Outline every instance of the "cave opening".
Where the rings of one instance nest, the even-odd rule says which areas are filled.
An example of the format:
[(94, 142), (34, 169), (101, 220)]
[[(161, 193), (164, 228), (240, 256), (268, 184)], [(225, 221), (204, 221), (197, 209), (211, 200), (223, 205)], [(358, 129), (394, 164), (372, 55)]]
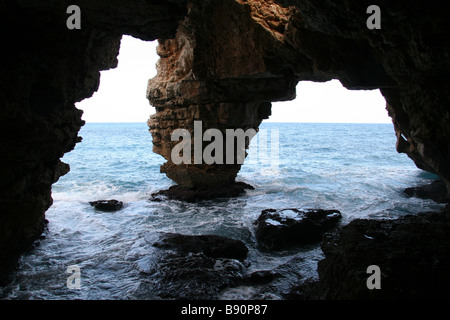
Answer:
[(296, 91), (296, 99), (289, 101), (272, 103), (272, 114), (267, 121), (272, 122), (294, 122), (317, 123), (392, 123), (385, 108), (386, 102), (384, 98), (379, 90), (351, 90), (347, 89), (337, 80), (333, 80), (326, 82), (301, 81), (297, 84)]
[(93, 96), (82, 101), (76, 104), (76, 107), (83, 110), (83, 119), (88, 123), (103, 123), (107, 122), (111, 123), (124, 122), (146, 122), (150, 114), (154, 113), (154, 109), (149, 103), (146, 97), (147, 84), (148, 80), (156, 75), (156, 63), (158, 59), (156, 51), (157, 41), (144, 41), (130, 36), (124, 35), (121, 40), (120, 49), (118, 57), (118, 65), (116, 68), (104, 71), (100, 71), (101, 75), (99, 88)]
[(100, 83), (97, 91), (90, 97), (75, 104), (76, 108), (83, 111), (82, 119), (86, 122), (78, 134), (82, 139), (71, 152), (66, 153), (62, 160), (70, 165), (70, 171), (52, 186), (53, 207), (58, 206), (58, 200), (82, 201), (94, 201), (112, 198), (122, 201), (135, 200), (142, 196), (147, 188), (152, 188), (155, 184), (155, 176), (159, 176), (160, 157), (152, 152), (152, 143), (146, 122), (151, 114), (155, 113), (155, 108), (150, 105), (146, 97), (147, 81), (156, 75), (156, 64), (158, 57), (156, 51), (157, 41), (144, 41), (124, 34), (121, 40), (117, 67), (109, 70), (100, 71)]

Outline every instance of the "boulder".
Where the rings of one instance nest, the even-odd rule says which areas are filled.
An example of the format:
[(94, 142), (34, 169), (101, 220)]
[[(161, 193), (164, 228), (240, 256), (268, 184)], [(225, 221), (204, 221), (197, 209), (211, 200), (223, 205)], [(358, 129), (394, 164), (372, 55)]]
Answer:
[(151, 299), (204, 300), (218, 299), (221, 291), (226, 288), (234, 285), (244, 277), (246, 267), (239, 259), (243, 260), (247, 255), (248, 250), (241, 241), (214, 235), (203, 235), (195, 236), (169, 233), (165, 233), (160, 235), (158, 240), (145, 241), (152, 245), (147, 259), (139, 267), (145, 280), (139, 282), (139, 286), (133, 294), (138, 299)]
[(153, 246), (162, 249), (167, 249), (176, 251), (180, 253), (203, 253), (205, 256), (213, 258), (225, 258), (243, 260), (247, 257), (248, 249), (242, 241), (216, 235), (186, 235), (170, 233), (166, 233), (161, 235), (158, 241), (153, 244)]
[(151, 201), (161, 201), (165, 198), (172, 200), (177, 200), (189, 202), (193, 203), (205, 200), (210, 200), (215, 199), (235, 197), (245, 194), (247, 189), (251, 190), (255, 188), (246, 183), (242, 182), (236, 182), (224, 185), (213, 188), (190, 188), (178, 185), (171, 186), (170, 188), (165, 190), (161, 190), (157, 192), (152, 194)]
[(117, 211), (123, 208), (123, 202), (121, 201), (116, 200), (112, 199), (113, 200), (101, 200), (89, 202), (91, 206), (100, 211), (110, 212)]
[(261, 248), (267, 250), (282, 250), (294, 246), (316, 243), (320, 242), (322, 238), (322, 234), (337, 225), (341, 218), (341, 213), (337, 210), (309, 209), (305, 210), (293, 209), (283, 209), (279, 210), (273, 209), (264, 209), (256, 222), (256, 237)]

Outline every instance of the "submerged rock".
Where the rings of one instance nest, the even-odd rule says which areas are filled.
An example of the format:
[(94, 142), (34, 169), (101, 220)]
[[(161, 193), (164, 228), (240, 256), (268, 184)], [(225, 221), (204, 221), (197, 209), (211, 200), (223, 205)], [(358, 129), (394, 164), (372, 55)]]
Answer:
[(282, 250), (294, 246), (315, 243), (321, 241), (324, 232), (336, 226), (341, 218), (341, 213), (337, 210), (310, 209), (306, 210), (290, 209), (283, 209), (279, 210), (271, 209), (264, 209), (256, 222), (256, 237), (261, 247), (267, 250)]
[(218, 299), (220, 291), (225, 288), (233, 285), (238, 281), (242, 279), (246, 268), (239, 259), (245, 259), (248, 250), (241, 241), (219, 236), (211, 235), (194, 236), (168, 233), (160, 235), (159, 239), (151, 244), (154, 249), (151, 253), (151, 264), (140, 269), (148, 281), (141, 281), (140, 285), (134, 294), (137, 298), (174, 299), (205, 300)]
[(242, 182), (233, 182), (235, 183), (223, 185), (219, 187), (215, 188), (209, 188), (201, 189), (189, 188), (178, 185), (171, 186), (169, 189), (163, 190), (157, 192), (152, 194), (151, 201), (162, 201), (162, 197), (166, 197), (171, 200), (179, 200), (193, 203), (205, 200), (209, 200), (213, 199), (224, 198), (236, 197), (245, 194), (246, 190), (249, 189), (251, 190), (255, 188), (246, 183)]
[(446, 203), (450, 202), (450, 197), (448, 196), (446, 184), (441, 180), (436, 180), (431, 183), (426, 185), (414, 187), (406, 188), (403, 192), (410, 197), (415, 197), (423, 199), (430, 199), (436, 202), (441, 203)]
[(241, 299), (244, 293), (249, 300), (276, 300), (295, 299), (310, 300), (317, 299), (317, 284), (318, 278), (316, 270), (316, 262), (322, 255), (317, 256), (318, 252), (322, 252), (317, 248), (314, 253), (303, 256), (296, 256), (270, 270), (260, 270), (247, 274), (233, 286), (222, 291), (221, 297), (226, 300), (233, 299)]
[(174, 250), (180, 253), (186, 253), (190, 252), (195, 253), (203, 253), (205, 256), (213, 258), (226, 258), (242, 260), (247, 257), (248, 249), (242, 241), (216, 235), (186, 235), (170, 233), (162, 234), (159, 240), (152, 245), (158, 248), (163, 249)]
[(123, 202), (121, 201), (116, 200), (112, 199), (113, 200), (101, 200), (89, 202), (91, 206), (98, 210), (108, 212), (117, 211), (123, 208)]

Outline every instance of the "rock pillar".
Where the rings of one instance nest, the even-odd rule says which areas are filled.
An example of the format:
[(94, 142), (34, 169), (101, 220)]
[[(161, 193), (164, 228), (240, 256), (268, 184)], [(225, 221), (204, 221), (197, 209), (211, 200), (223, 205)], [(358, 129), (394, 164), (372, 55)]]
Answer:
[[(195, 163), (193, 151), (190, 158), (190, 164), (175, 164), (171, 156), (172, 150), (180, 141), (172, 141), (171, 136), (175, 129), (185, 129), (194, 137), (194, 121), (201, 121), (203, 133), (209, 129), (219, 129), (225, 139), (227, 129), (257, 130), (263, 119), (267, 119), (270, 115), (271, 101), (292, 100), (295, 96), (295, 82), (288, 68), (275, 68), (267, 52), (281, 45), (281, 41), (272, 35), (270, 28), (264, 28), (251, 17), (255, 9), (252, 5), (232, 0), (214, 2), (196, 1), (189, 4), (187, 17), (180, 23), (175, 39), (159, 40), (158, 52), (160, 59), (157, 66), (157, 76), (149, 81), (148, 98), (157, 111), (149, 120), (148, 124), (153, 137), (154, 151), (164, 157), (167, 161), (160, 169), (181, 187), (196, 189), (215, 188), (234, 183), (242, 163), (227, 164), (225, 159), (230, 156), (224, 148), (223, 163)], [(276, 26), (282, 26), (287, 20), (288, 10), (274, 5), (272, 6), (280, 12), (267, 12), (277, 19)], [(204, 141), (202, 150), (211, 143)], [(248, 148), (248, 141), (240, 148)], [(236, 159), (236, 154), (244, 151), (234, 149)], [(193, 138), (191, 150), (195, 150)]]

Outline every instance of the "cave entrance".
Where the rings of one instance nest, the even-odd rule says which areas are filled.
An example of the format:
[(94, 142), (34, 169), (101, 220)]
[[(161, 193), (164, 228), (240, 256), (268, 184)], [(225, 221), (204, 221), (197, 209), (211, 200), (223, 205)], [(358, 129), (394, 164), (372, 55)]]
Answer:
[[(304, 150), (297, 156), (304, 159), (315, 158), (310, 152), (322, 153), (324, 157), (329, 156), (325, 151), (333, 149), (333, 144), (340, 143), (337, 138), (351, 140), (360, 129), (364, 134), (360, 136), (360, 140), (369, 139), (366, 135), (372, 130), (382, 130), (388, 133), (393, 142), (391, 146), (394, 150), (395, 142), (395, 135), (392, 129), (392, 123), (385, 107), (386, 101), (379, 90), (348, 90), (337, 80), (332, 80), (324, 83), (307, 81), (300, 81), (296, 88), (297, 98), (291, 101), (272, 103), (271, 116), (261, 124), (258, 135), (252, 140), (247, 165), (254, 165), (255, 169), (262, 174), (269, 173), (279, 173), (280, 165), (289, 166), (295, 165), (296, 161), (291, 164), (287, 163), (286, 159), (292, 159), (291, 155), (296, 154), (296, 150), (290, 150), (295, 144), (300, 145), (299, 150)], [(369, 126), (379, 124), (379, 127)], [(362, 127), (365, 123), (369, 127)], [(308, 148), (302, 149), (305, 144)]]
[(124, 34), (121, 41), (120, 51), (118, 57), (118, 64), (117, 68), (101, 72), (100, 85), (98, 91), (91, 97), (76, 104), (76, 107), (84, 111), (82, 119), (89, 123), (146, 122), (150, 114), (154, 113), (154, 109), (149, 103), (146, 97), (147, 81), (156, 75), (156, 63), (159, 58), (156, 53), (157, 41), (143, 41)]
[(258, 136), (263, 129), (279, 131), (277, 151), (279, 157), (274, 161), (269, 150), (266, 162), (255, 161), (253, 165), (243, 165), (239, 175), (247, 182), (256, 186), (256, 195), (271, 195), (266, 207), (272, 208), (276, 205), (295, 206), (303, 208), (340, 208), (348, 220), (359, 217), (395, 217), (407, 213), (415, 213), (418, 206), (416, 200), (407, 199), (402, 192), (407, 186), (418, 185), (425, 178), (422, 173), (406, 155), (397, 153), (395, 149), (396, 139), (394, 127), (386, 109), (386, 101), (379, 90), (347, 90), (337, 79), (323, 83), (300, 82), (297, 87), (297, 99), (286, 102), (276, 102), (272, 104), (272, 115), (260, 125), (260, 131), (251, 144), (249, 150), (249, 158), (259, 152)]
[(294, 122), (317, 123), (392, 123), (385, 108), (386, 102), (384, 98), (379, 90), (348, 90), (337, 80), (333, 80), (323, 83), (304, 81), (299, 82), (296, 89), (297, 95), (297, 99), (286, 102), (276, 102), (272, 104), (272, 115), (267, 122)]
[(81, 129), (78, 135), (82, 137), (82, 142), (77, 144), (74, 150), (65, 154), (62, 160), (70, 165), (71, 169), (69, 173), (62, 177), (52, 187), (52, 195), (55, 201), (53, 207), (58, 205), (58, 200), (65, 201), (94, 201), (108, 199), (116, 199), (120, 201), (132, 201), (142, 198), (144, 193), (152, 190), (164, 183), (170, 184), (169, 180), (159, 173), (159, 167), (162, 163), (163, 159), (152, 151), (152, 138), (148, 131), (147, 120), (155, 111), (146, 98), (147, 82), (156, 75), (156, 63), (159, 57), (156, 52), (157, 41), (148, 42), (124, 35), (122, 39), (118, 59), (118, 66), (112, 70), (101, 71), (100, 84), (98, 90), (90, 97), (76, 104), (77, 108), (83, 110), (82, 118), (86, 123)]

